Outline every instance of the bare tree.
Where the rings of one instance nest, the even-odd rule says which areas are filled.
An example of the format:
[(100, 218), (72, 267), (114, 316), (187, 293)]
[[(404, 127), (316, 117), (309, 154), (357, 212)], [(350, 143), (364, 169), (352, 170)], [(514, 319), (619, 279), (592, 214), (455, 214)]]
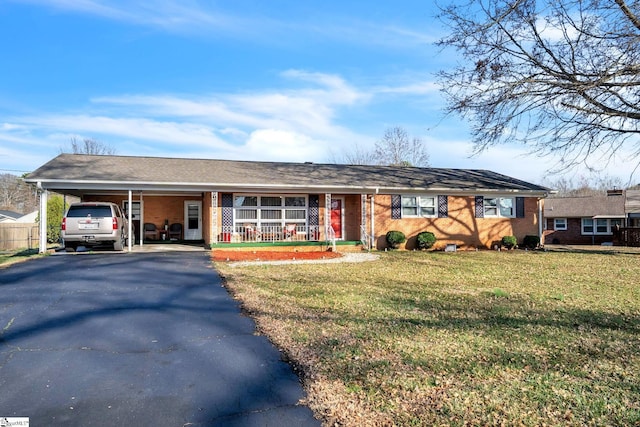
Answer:
[(406, 166), (429, 167), (429, 155), (423, 141), (419, 138), (415, 137), (411, 138), (404, 128), (396, 126), (385, 130), (383, 137), (377, 141), (372, 149), (365, 149), (356, 144), (348, 151), (343, 151), (341, 158), (332, 154), (332, 161), (335, 163), (342, 163), (358, 165), (375, 165)]
[(377, 164), (396, 166), (410, 166), (425, 167), (429, 166), (429, 155), (423, 142), (420, 138), (414, 137), (412, 139), (404, 128), (396, 126), (391, 128), (386, 129), (382, 139), (376, 143), (374, 153)]
[(369, 165), (376, 164), (376, 158), (374, 150), (368, 150), (357, 144), (355, 144), (349, 149), (342, 151), (342, 153), (337, 155), (333, 152), (331, 154), (331, 161), (334, 163), (356, 165)]
[(37, 193), (32, 185), (26, 184), (20, 177), (10, 174), (0, 174), (0, 209), (4, 209), (14, 211), (20, 213), (29, 213), (36, 209), (37, 205)]
[(581, 197), (607, 194), (607, 190), (620, 189), (624, 189), (620, 178), (607, 175), (595, 174), (590, 176), (580, 176), (575, 179), (565, 177), (561, 177), (555, 180), (547, 180), (542, 184), (557, 191), (552, 197)]
[(113, 147), (104, 143), (91, 138), (86, 138), (81, 141), (75, 137), (70, 138), (70, 145), (68, 149), (62, 147), (60, 150), (61, 153), (86, 154), (97, 155), (112, 155), (116, 154), (116, 149)]
[(595, 159), (606, 163), (621, 147), (630, 148), (636, 158), (640, 153), (640, 5), (637, 0), (468, 0), (441, 7), (440, 17), (450, 28), (450, 34), (439, 41), (440, 47), (456, 49), (462, 58), (461, 65), (438, 73), (442, 89), (448, 100), (448, 112), (457, 113), (470, 120), (477, 153), (500, 142), (519, 142), (530, 146), (533, 152), (541, 155), (558, 154), (565, 166)]

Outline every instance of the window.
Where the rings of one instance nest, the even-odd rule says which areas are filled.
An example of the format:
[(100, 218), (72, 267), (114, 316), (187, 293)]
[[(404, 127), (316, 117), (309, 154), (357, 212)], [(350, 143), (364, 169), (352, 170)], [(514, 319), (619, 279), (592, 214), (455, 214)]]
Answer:
[(234, 195), (234, 223), (240, 225), (251, 225), (269, 228), (275, 228), (284, 227), (290, 223), (306, 224), (307, 216), (307, 197), (303, 196), (274, 196)]
[(402, 217), (436, 217), (436, 198), (432, 196), (418, 195), (404, 195), (401, 197)]
[(582, 234), (593, 234), (594, 230), (594, 228), (593, 219), (587, 218), (583, 218), (582, 221)]
[(613, 234), (614, 229), (615, 230), (616, 226), (620, 227), (622, 224), (622, 219), (602, 219), (582, 218), (582, 234), (609, 235)]
[(609, 228), (608, 225), (609, 221), (606, 219), (597, 219), (596, 222), (596, 234), (604, 234), (608, 233)]
[(515, 202), (514, 198), (490, 197), (484, 197), (484, 217), (503, 217), (510, 218), (515, 217)]
[(554, 230), (567, 230), (567, 219), (565, 218), (555, 218), (554, 221)]

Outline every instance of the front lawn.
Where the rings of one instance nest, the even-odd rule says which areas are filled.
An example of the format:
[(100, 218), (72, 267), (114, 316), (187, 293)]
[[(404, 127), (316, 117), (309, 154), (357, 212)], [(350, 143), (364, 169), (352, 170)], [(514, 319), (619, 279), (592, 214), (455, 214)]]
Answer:
[(38, 255), (38, 249), (23, 249), (25, 250), (7, 251), (0, 252), (0, 266), (4, 266), (19, 262)]
[(640, 425), (640, 255), (533, 252), (516, 251), (508, 252), (483, 251), (479, 252), (436, 253), (404, 252), (382, 253), (380, 261), (352, 264), (262, 265), (233, 268), (223, 263), (216, 263), (231, 290), (258, 323), (261, 332), (269, 336), (301, 373), (308, 395), (308, 404), (327, 425), (423, 425)]

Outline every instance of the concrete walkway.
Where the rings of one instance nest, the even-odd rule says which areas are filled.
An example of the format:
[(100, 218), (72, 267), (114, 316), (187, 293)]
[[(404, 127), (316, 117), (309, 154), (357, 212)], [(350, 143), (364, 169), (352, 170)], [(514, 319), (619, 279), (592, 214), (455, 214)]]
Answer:
[(242, 315), (237, 304), (221, 285), (220, 277), (211, 267), (208, 251), (197, 252), (58, 254), (14, 265), (0, 271), (0, 417), (29, 417), (33, 426), (319, 426), (308, 407), (299, 404), (304, 394), (298, 379), (265, 337), (256, 335), (254, 321)]

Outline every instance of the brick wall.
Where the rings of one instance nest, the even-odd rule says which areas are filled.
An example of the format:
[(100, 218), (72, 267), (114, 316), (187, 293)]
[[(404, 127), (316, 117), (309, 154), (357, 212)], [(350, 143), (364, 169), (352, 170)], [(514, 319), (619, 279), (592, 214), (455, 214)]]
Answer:
[[(164, 229), (165, 219), (169, 224), (178, 223), (182, 224), (184, 230), (184, 202), (188, 200), (202, 200), (202, 196), (198, 194), (183, 196), (143, 196), (143, 201), (144, 223), (154, 223), (159, 230)], [(112, 202), (117, 204), (124, 209), (124, 202), (129, 200), (127, 195), (94, 195), (86, 196), (82, 201), (95, 201)], [(136, 236), (139, 236), (139, 231), (142, 227), (136, 220)], [(141, 201), (137, 195), (132, 198), (133, 203)], [(205, 224), (203, 208), (203, 228)], [(203, 229), (203, 236), (207, 236), (205, 235)]]
[(605, 242), (612, 242), (615, 237), (612, 235), (582, 235), (581, 220), (580, 218), (567, 218), (567, 230), (554, 230), (554, 218), (546, 218), (546, 229), (543, 233), (544, 239), (543, 243), (548, 244), (586, 245), (599, 245)]
[(433, 232), (437, 239), (435, 248), (442, 248), (448, 244), (455, 244), (464, 249), (475, 248), (490, 248), (504, 236), (509, 235), (515, 235), (520, 243), (526, 235), (538, 235), (538, 207), (536, 198), (525, 198), (525, 218), (475, 218), (475, 196), (448, 196), (448, 218), (413, 218), (391, 219), (391, 195), (375, 195), (375, 229), (376, 237), (375, 242), (378, 249), (383, 249), (387, 246), (384, 234), (391, 230), (400, 230), (407, 236), (407, 242), (402, 246), (406, 249), (416, 249), (416, 237), (419, 232), (426, 231)]

